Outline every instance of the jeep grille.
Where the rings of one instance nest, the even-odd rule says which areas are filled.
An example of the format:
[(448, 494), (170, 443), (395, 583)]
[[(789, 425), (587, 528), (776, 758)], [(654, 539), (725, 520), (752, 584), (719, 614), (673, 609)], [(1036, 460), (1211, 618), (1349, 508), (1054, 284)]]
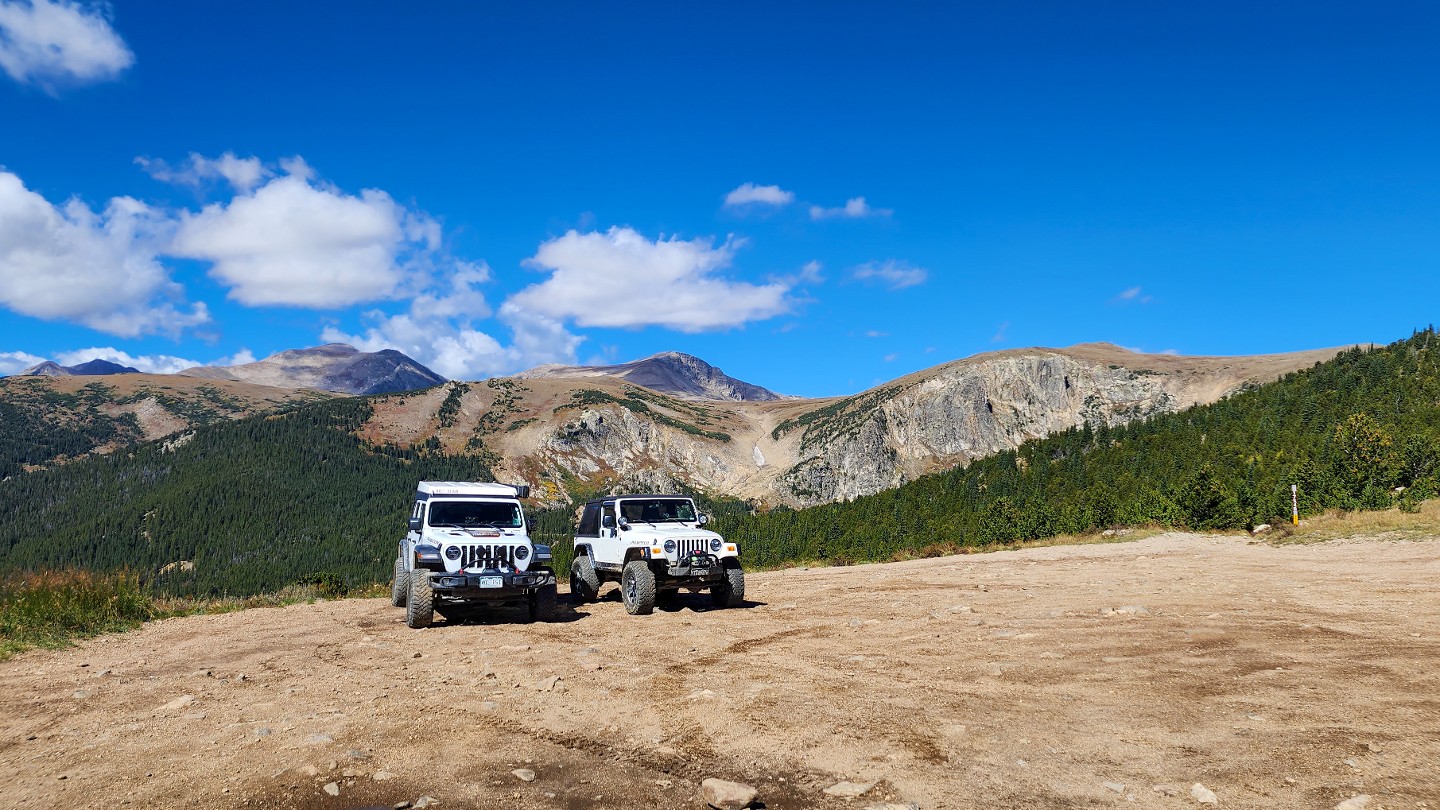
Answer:
[(692, 553), (698, 552), (705, 553), (709, 553), (708, 539), (704, 538), (686, 538), (677, 540), (677, 547), (678, 557), (682, 559)]
[(461, 569), (476, 568), (496, 568), (502, 563), (514, 567), (514, 546), (502, 544), (462, 544), (458, 546), (461, 552), (460, 565)]

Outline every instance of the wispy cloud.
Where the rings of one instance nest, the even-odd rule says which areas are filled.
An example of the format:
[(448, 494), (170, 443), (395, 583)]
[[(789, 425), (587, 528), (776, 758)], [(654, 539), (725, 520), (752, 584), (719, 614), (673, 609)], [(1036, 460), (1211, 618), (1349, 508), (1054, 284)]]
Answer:
[(1152, 300), (1152, 296), (1143, 293), (1142, 287), (1138, 286), (1134, 286), (1126, 289), (1121, 292), (1112, 299), (1112, 303), (1123, 304), (1135, 303), (1142, 304), (1149, 304)]
[(104, 6), (85, 5), (69, 0), (0, 0), (0, 68), (20, 84), (33, 84), (53, 93), (62, 85), (84, 84), (112, 79), (135, 62), (134, 55), (104, 16)]
[(781, 189), (778, 185), (770, 185), (760, 186), (747, 182), (729, 192), (725, 197), (724, 206), (732, 208), (754, 205), (783, 206), (794, 201), (795, 196), (793, 192)]
[(915, 267), (904, 261), (891, 259), (883, 262), (870, 262), (851, 269), (851, 277), (856, 280), (883, 284), (893, 291), (921, 284), (928, 279), (928, 271), (923, 268)]
[(891, 209), (877, 209), (870, 206), (863, 196), (849, 199), (844, 206), (833, 208), (827, 208), (816, 205), (811, 206), (809, 213), (812, 220), (819, 220), (837, 218), (889, 217), (894, 213)]
[(992, 343), (1003, 343), (1007, 338), (1007, 332), (1010, 325), (1010, 321), (1003, 321), (998, 327), (990, 341)]

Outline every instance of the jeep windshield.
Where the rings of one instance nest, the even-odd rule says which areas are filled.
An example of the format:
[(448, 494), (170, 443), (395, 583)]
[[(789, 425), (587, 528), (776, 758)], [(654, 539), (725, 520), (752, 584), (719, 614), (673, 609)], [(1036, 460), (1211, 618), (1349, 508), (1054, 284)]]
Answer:
[(643, 522), (650, 523), (675, 522), (696, 522), (696, 514), (693, 503), (687, 499), (656, 499), (625, 500), (620, 503), (620, 515), (632, 523)]
[(433, 527), (452, 527), (465, 528), (474, 527), (519, 528), (523, 525), (520, 507), (516, 503), (476, 501), (432, 501), (429, 514), (429, 525)]

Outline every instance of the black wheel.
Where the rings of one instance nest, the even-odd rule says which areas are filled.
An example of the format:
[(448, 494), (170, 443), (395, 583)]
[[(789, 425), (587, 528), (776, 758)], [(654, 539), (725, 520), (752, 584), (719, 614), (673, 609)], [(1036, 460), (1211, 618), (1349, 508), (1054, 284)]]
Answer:
[(744, 601), (745, 586), (743, 570), (733, 558), (727, 558), (724, 562), (725, 566), (724, 579), (710, 588), (710, 592), (712, 604), (717, 607), (733, 608), (741, 606)]
[(593, 602), (597, 599), (600, 582), (592, 560), (588, 555), (582, 555), (574, 558), (571, 563), (570, 576), (570, 592), (574, 600), (579, 603)]
[(531, 594), (528, 605), (528, 617), (531, 622), (548, 622), (553, 621), (556, 613), (557, 597), (557, 585), (552, 581)]
[(429, 572), (425, 570), (417, 570), (410, 573), (409, 579), (408, 601), (406, 607), (406, 624), (411, 628), (418, 629), (427, 627), (432, 624), (434, 616), (433, 592)]
[(621, 577), (621, 597), (628, 613), (632, 615), (647, 615), (652, 613), (655, 604), (656, 592), (655, 575), (644, 560), (634, 560), (624, 566)]
[(391, 596), (392, 606), (403, 607), (407, 604), (408, 588), (408, 573), (404, 568), (403, 560), (399, 558), (395, 561)]

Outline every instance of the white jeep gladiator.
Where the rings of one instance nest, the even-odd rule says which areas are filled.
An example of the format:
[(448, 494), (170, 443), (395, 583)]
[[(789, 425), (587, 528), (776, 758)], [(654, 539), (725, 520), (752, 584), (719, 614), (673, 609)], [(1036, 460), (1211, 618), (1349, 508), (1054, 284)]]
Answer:
[(430, 626), (435, 612), (456, 620), (473, 615), (480, 606), (524, 605), (530, 621), (551, 621), (555, 613), (557, 593), (550, 546), (532, 544), (519, 498), (528, 497), (528, 487), (489, 483), (422, 481), (418, 485), (409, 521), (409, 531), (399, 544), (392, 585), (392, 605), (406, 608), (406, 624), (413, 629)]
[(578, 603), (596, 600), (601, 583), (618, 581), (623, 602), (629, 614), (650, 614), (658, 600), (682, 591), (708, 590), (716, 607), (737, 607), (744, 602), (744, 576), (736, 544), (724, 540), (718, 533), (703, 528), (709, 518), (698, 512), (693, 501), (682, 495), (614, 495), (586, 502), (574, 539), (574, 552), (570, 574), (570, 591)]

